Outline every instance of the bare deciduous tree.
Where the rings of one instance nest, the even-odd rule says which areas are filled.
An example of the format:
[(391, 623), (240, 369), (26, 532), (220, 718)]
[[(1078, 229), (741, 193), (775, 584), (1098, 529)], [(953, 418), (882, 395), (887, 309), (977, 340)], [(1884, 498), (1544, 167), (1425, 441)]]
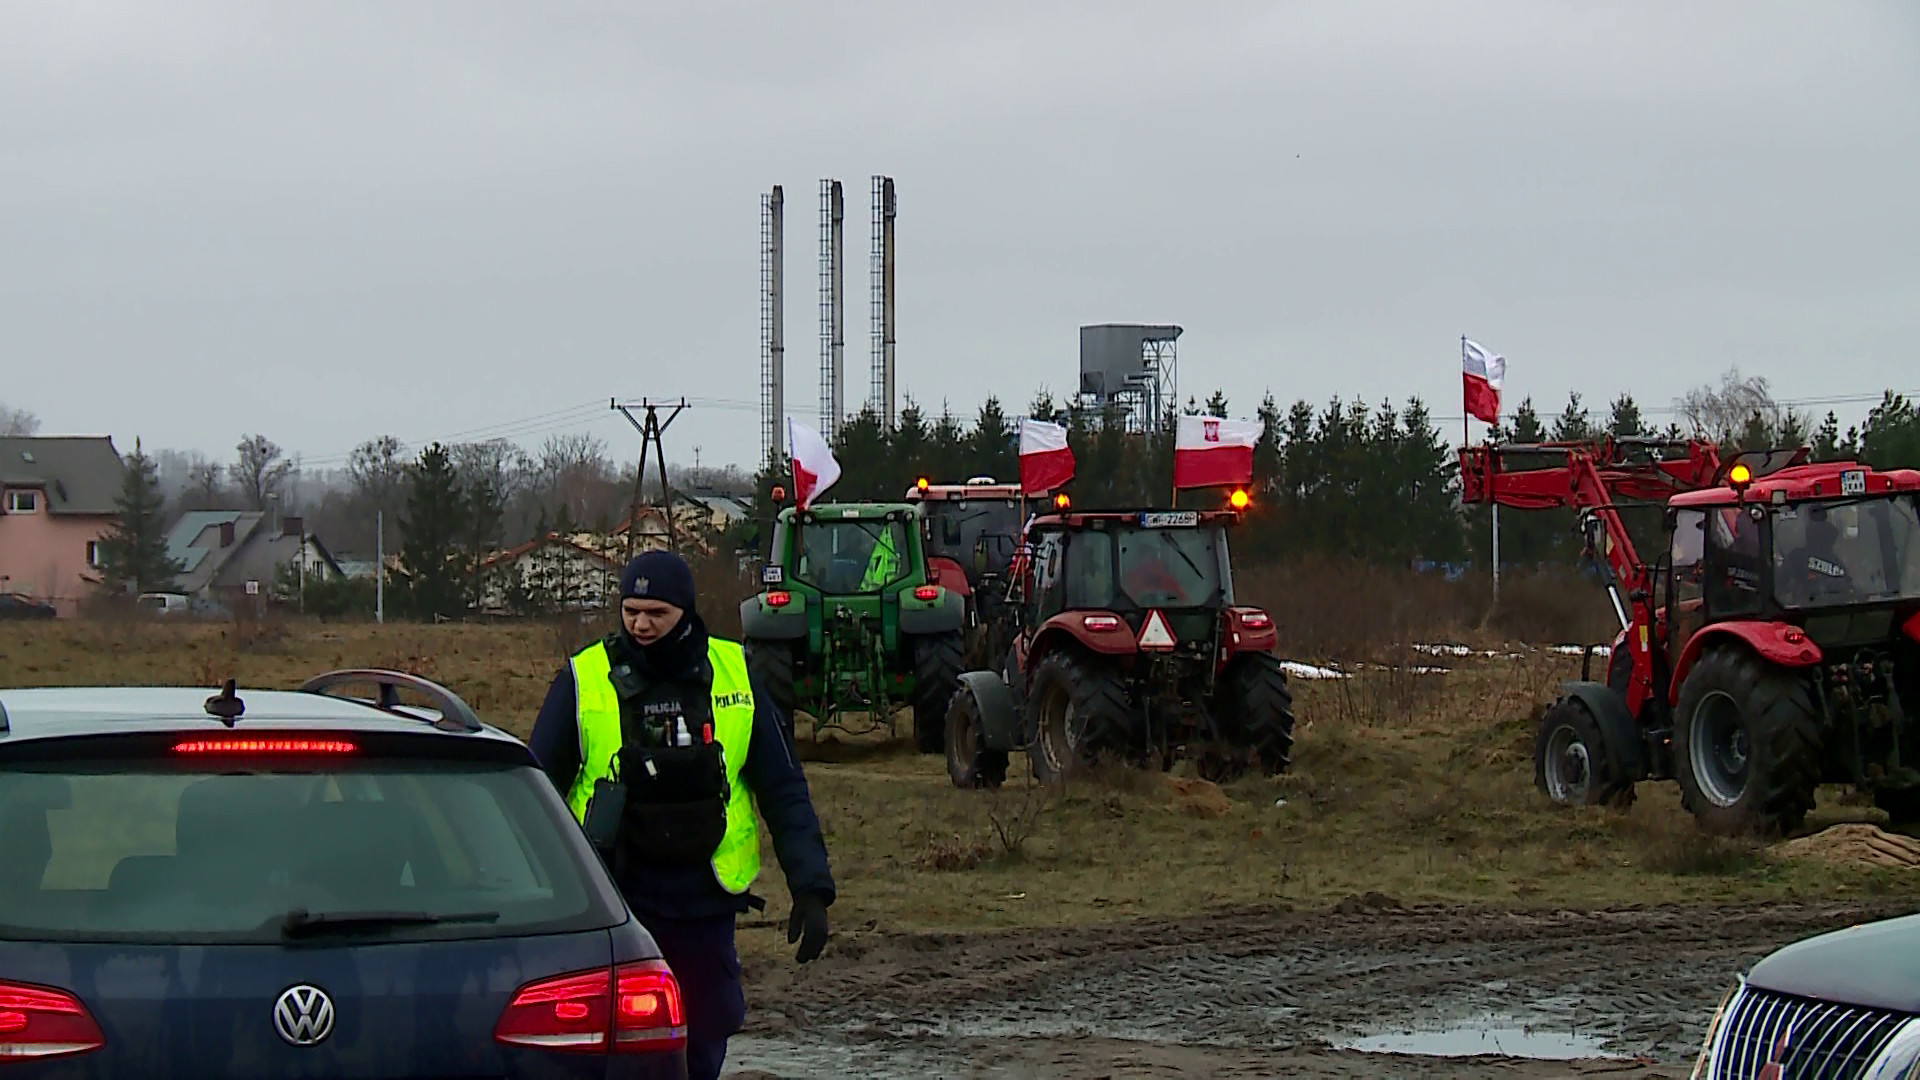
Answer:
[(231, 478), (250, 508), (256, 510), (266, 510), (269, 496), (279, 493), (293, 469), (293, 464), (285, 459), (281, 448), (263, 435), (245, 435), (236, 446), (236, 458)]
[(10, 407), (4, 402), (0, 402), (0, 436), (32, 436), (37, 434), (40, 428), (40, 422), (37, 416), (27, 409)]

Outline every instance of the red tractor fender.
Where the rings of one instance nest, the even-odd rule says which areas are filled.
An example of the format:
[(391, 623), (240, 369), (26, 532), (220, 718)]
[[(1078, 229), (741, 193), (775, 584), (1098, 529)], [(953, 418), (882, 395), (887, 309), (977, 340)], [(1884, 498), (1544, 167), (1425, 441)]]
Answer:
[(971, 586), (964, 570), (956, 560), (943, 556), (936, 556), (928, 559), (928, 570), (933, 582), (965, 598), (971, 597)]
[(1271, 617), (1264, 609), (1248, 606), (1234, 606), (1224, 610), (1220, 655), (1217, 669), (1223, 669), (1237, 656), (1250, 653), (1272, 653), (1277, 651), (1278, 645), (1277, 629)]
[(1903, 623), (1902, 630), (1908, 637), (1916, 642), (1920, 642), (1920, 612), (1917, 612)]
[[(1110, 612), (1089, 610), (1064, 612), (1049, 619), (1034, 635), (1023, 661), (1025, 670), (1029, 673), (1049, 653), (1065, 646), (1070, 642), (1097, 654), (1118, 656), (1135, 655), (1139, 650), (1133, 631), (1119, 615)], [(1093, 627), (1086, 625), (1089, 619), (1093, 620)]]
[(1793, 668), (1810, 667), (1821, 662), (1824, 656), (1818, 645), (1809, 639), (1800, 627), (1784, 622), (1752, 620), (1737, 620), (1711, 624), (1697, 631), (1688, 641), (1675, 667), (1669, 690), (1669, 704), (1677, 704), (1682, 686), (1692, 666), (1706, 646), (1727, 639), (1739, 640), (1754, 650), (1767, 663)]

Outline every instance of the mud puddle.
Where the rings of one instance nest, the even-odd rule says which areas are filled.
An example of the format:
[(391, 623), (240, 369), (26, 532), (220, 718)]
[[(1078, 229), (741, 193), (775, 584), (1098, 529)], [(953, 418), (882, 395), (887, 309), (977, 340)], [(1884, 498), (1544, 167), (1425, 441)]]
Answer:
[(729, 1061), (744, 1076), (1402, 1076), (1570, 1076), (1603, 1069), (1611, 1077), (1684, 1075), (1715, 1003), (1739, 973), (1773, 948), (1813, 933), (1905, 910), (1892, 905), (1784, 904), (1732, 908), (1670, 907), (1577, 912), (1406, 907), (1376, 896), (1320, 912), (1248, 911), (1066, 931), (1030, 930), (970, 935), (868, 934), (837, 941), (816, 965), (749, 972), (750, 1025)]

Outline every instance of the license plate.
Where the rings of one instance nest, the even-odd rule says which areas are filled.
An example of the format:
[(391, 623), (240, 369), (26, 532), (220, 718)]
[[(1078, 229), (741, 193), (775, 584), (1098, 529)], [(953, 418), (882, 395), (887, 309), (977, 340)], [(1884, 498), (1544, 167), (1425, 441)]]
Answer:
[(1866, 493), (1866, 478), (1863, 470), (1847, 470), (1842, 472), (1840, 480), (1841, 493), (1847, 495), (1857, 495)]
[(764, 584), (775, 585), (784, 583), (784, 569), (779, 566), (769, 566), (762, 568), (761, 579)]
[(1146, 528), (1192, 527), (1198, 524), (1198, 511), (1176, 511), (1174, 512), (1144, 512), (1141, 516), (1141, 526)]

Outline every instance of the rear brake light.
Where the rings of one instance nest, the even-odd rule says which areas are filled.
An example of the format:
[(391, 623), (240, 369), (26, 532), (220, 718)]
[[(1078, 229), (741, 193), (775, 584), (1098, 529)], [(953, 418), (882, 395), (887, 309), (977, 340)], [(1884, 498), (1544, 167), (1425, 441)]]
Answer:
[(1249, 611), (1241, 613), (1240, 620), (1243, 626), (1250, 628), (1265, 628), (1273, 625), (1270, 617), (1265, 611)]
[(84, 1053), (104, 1047), (105, 1040), (101, 1030), (81, 1001), (71, 993), (57, 989), (0, 981), (0, 1061), (15, 1059), (40, 1059)]
[(193, 739), (176, 743), (173, 749), (177, 753), (191, 755), (201, 754), (286, 755), (345, 754), (357, 752), (358, 746), (350, 741), (333, 739), (282, 738), (255, 738), (251, 739)]
[(939, 595), (939, 587), (932, 585), (920, 585), (913, 590), (914, 597), (919, 601), (928, 602), (936, 600)]
[(788, 606), (791, 601), (791, 594), (785, 591), (774, 591), (767, 594), (766, 602), (769, 606), (777, 608)]
[(1083, 618), (1083, 624), (1086, 629), (1097, 632), (1106, 632), (1118, 630), (1122, 624), (1122, 620), (1116, 616), (1104, 615), (1088, 615)]
[(616, 1052), (644, 1052), (673, 1051), (685, 1045), (686, 1025), (683, 998), (677, 981), (665, 964), (657, 960), (621, 966), (617, 971), (615, 1022)]
[(679, 984), (663, 962), (648, 961), (605, 970), (576, 973), (537, 981), (520, 988), (496, 1024), (495, 1040), (504, 1044), (565, 1052), (588, 1053), (629, 1053), (670, 1052), (684, 1048), (686, 1037), (684, 1005)]

